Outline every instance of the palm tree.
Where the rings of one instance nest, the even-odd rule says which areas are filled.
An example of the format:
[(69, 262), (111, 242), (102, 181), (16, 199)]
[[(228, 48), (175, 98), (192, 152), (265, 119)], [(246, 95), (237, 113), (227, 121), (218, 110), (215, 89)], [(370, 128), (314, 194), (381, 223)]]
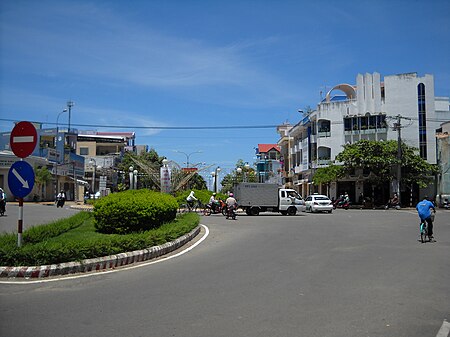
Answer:
[(36, 167), (34, 168), (35, 174), (35, 182), (38, 187), (39, 195), (38, 194), (38, 199), (44, 199), (43, 191), (43, 187), (47, 185), (52, 179), (52, 175), (50, 171), (45, 166), (43, 167)]

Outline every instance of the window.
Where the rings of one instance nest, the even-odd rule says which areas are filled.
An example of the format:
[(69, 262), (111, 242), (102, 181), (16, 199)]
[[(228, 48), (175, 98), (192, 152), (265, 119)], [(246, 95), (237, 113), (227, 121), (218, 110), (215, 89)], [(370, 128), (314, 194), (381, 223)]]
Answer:
[(80, 155), (89, 155), (89, 148), (87, 147), (80, 147)]
[(352, 125), (351, 120), (352, 122), (351, 118), (344, 118), (344, 130), (347, 131), (351, 131), (352, 129)]
[(422, 82), (418, 86), (418, 111), (419, 133), (419, 145), (420, 155), (422, 159), (427, 159), (427, 145), (426, 122), (426, 109), (425, 90), (425, 86)]

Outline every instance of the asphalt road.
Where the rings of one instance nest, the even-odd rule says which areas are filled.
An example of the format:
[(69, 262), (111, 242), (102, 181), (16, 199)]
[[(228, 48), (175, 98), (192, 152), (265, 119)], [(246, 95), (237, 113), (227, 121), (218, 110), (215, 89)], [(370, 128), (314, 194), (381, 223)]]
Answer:
[(185, 337), (238, 336), (349, 336), (436, 337), (445, 319), (450, 320), (450, 212), (437, 213), (435, 233), (438, 242), (421, 244), (418, 240), (418, 221), (414, 211), (337, 210), (332, 214), (303, 214), (292, 217), (263, 214), (257, 217), (240, 216), (235, 222), (218, 215), (201, 218), (210, 231), (204, 241), (186, 254), (155, 264), (87, 277), (50, 282), (27, 284), (0, 284), (0, 336), (181, 336)]
[[(51, 222), (63, 218), (73, 215), (78, 211), (70, 208), (70, 204), (67, 202), (63, 208), (56, 208), (55, 204), (47, 205), (32, 203), (24, 203), (23, 210), (23, 228), (24, 230), (30, 227)], [(17, 202), (8, 202), (5, 215), (0, 217), (0, 232), (17, 232), (19, 208)]]

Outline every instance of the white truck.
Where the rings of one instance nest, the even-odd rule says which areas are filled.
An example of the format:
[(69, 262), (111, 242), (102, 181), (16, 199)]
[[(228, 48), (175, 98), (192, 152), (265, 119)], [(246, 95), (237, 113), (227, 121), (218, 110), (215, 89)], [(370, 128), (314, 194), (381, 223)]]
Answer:
[(271, 211), (272, 212), (279, 212), (284, 215), (295, 215), (299, 211), (304, 211), (305, 207), (305, 203), (303, 199), (295, 190), (291, 189), (280, 188), (277, 184), (255, 183), (240, 183), (234, 186), (234, 196), (240, 208), (241, 208), (245, 211), (247, 215), (257, 215), (261, 212)]

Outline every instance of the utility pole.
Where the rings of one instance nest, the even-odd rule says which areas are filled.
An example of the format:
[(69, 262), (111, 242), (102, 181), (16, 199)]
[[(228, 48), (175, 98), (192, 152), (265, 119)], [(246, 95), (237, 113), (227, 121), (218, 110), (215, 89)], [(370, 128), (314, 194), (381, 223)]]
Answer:
[(72, 101), (68, 101), (67, 104), (68, 109), (69, 113), (68, 126), (68, 133), (70, 133), (71, 117), (71, 109), (74, 105), (74, 102)]
[(398, 144), (397, 151), (397, 181), (396, 192), (398, 197), (399, 203), (400, 205), (401, 203), (401, 195), (400, 191), (401, 191), (400, 185), (401, 179), (402, 174), (401, 173), (402, 147), (401, 149), (402, 142), (401, 137), (401, 129), (410, 125), (403, 125), (401, 124), (401, 120), (403, 119), (411, 121), (411, 119), (406, 117), (404, 117), (399, 114), (398, 115), (394, 117), (390, 117), (390, 119), (394, 119), (393, 126), (393, 131), (397, 131), (397, 146)]
[(402, 129), (401, 120), (402, 116), (401, 115), (397, 115), (397, 120), (395, 124), (394, 122), (394, 126), (393, 130), (398, 132), (397, 133), (397, 141), (398, 145), (397, 152), (397, 161), (398, 159), (397, 166), (397, 190), (398, 202), (401, 206), (400, 180), (401, 182), (401, 160), (402, 156), (401, 145), (401, 127)]

